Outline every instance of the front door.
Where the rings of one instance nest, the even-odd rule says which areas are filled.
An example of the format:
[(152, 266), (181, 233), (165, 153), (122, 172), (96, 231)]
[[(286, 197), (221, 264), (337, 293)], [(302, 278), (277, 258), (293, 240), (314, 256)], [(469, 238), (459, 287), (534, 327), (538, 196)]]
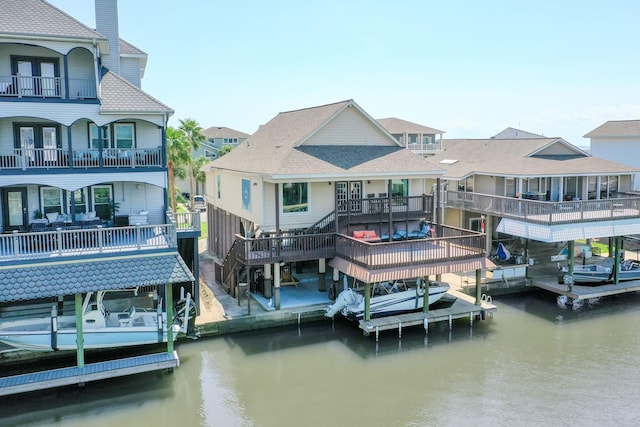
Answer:
[(17, 188), (7, 188), (2, 190), (3, 220), (3, 230), (8, 231), (26, 229), (28, 224), (28, 213), (27, 190), (24, 186)]

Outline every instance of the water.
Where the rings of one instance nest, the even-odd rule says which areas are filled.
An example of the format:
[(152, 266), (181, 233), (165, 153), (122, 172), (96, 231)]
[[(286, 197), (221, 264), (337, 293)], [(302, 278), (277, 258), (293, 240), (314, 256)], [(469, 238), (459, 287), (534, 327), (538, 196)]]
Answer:
[(156, 372), (64, 389), (0, 399), (0, 425), (69, 426), (153, 426), (419, 426), (636, 425), (640, 416), (640, 336), (639, 331), (640, 293), (611, 297), (595, 305), (576, 310), (558, 307), (552, 294), (541, 292), (493, 299), (500, 307), (493, 319), (477, 322), (470, 329), (468, 320), (457, 321), (451, 331), (446, 324), (432, 325), (428, 337), (421, 328), (404, 329), (401, 341), (394, 332), (384, 332), (378, 344), (373, 337), (363, 337), (353, 324), (335, 321), (271, 331), (262, 331), (180, 344), (181, 366), (172, 374)]

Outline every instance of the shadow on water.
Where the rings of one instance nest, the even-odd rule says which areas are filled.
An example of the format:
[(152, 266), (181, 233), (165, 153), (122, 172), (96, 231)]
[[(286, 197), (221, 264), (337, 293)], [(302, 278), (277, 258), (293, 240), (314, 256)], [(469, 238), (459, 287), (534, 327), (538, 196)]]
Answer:
[(580, 304), (575, 305), (558, 303), (556, 294), (542, 290), (537, 290), (524, 294), (519, 294), (494, 298), (494, 303), (499, 306), (506, 305), (514, 309), (523, 311), (554, 323), (581, 321), (629, 312), (640, 311), (640, 292), (633, 292), (603, 297), (591, 300), (587, 300)]

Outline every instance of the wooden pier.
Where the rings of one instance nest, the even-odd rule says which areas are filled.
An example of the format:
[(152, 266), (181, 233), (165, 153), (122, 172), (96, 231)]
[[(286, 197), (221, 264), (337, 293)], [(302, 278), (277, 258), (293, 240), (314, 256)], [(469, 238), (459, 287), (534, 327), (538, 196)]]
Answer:
[(455, 301), (450, 307), (430, 310), (426, 313), (420, 312), (375, 318), (367, 321), (363, 320), (359, 321), (359, 326), (366, 336), (374, 332), (378, 342), (380, 330), (381, 331), (398, 329), (398, 336), (401, 337), (403, 327), (422, 326), (428, 334), (428, 324), (436, 322), (449, 321), (449, 327), (452, 328), (453, 320), (468, 317), (471, 325), (473, 324), (474, 317), (478, 316), (482, 318), (497, 311), (497, 307), (492, 304), (490, 300), (483, 300), (480, 305), (476, 305), (472, 297), (461, 292), (453, 290), (449, 290), (447, 294), (457, 297)]
[(88, 382), (152, 371), (167, 369), (171, 370), (179, 365), (178, 354), (174, 351), (132, 357), (87, 364), (82, 367), (76, 366), (23, 374), (0, 378), (0, 396), (9, 395), (72, 385), (82, 385)]
[(573, 300), (585, 300), (624, 293), (640, 291), (640, 281), (636, 280), (620, 282), (617, 285), (612, 283), (592, 286), (576, 285), (575, 284), (570, 287), (566, 284), (555, 283), (550, 280), (543, 280), (536, 278), (532, 284), (536, 287), (550, 291), (560, 295), (564, 295)]

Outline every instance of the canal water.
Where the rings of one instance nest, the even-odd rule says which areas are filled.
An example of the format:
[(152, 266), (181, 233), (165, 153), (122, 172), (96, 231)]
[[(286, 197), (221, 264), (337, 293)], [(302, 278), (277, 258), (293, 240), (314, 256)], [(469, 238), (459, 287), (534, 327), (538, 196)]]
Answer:
[(329, 321), (276, 330), (255, 332), (189, 342), (177, 346), (182, 365), (171, 374), (156, 372), (64, 389), (0, 399), (0, 425), (41, 426), (348, 426), (509, 426), (638, 425), (640, 418), (640, 292), (614, 297), (577, 309), (559, 307), (552, 293), (536, 292), (493, 299), (499, 308), (495, 316), (470, 326), (468, 320), (456, 321), (450, 331), (447, 324), (431, 325), (428, 336), (421, 328), (404, 328), (401, 340), (395, 332), (384, 332), (377, 344), (374, 337), (363, 337), (355, 325), (340, 321)]

